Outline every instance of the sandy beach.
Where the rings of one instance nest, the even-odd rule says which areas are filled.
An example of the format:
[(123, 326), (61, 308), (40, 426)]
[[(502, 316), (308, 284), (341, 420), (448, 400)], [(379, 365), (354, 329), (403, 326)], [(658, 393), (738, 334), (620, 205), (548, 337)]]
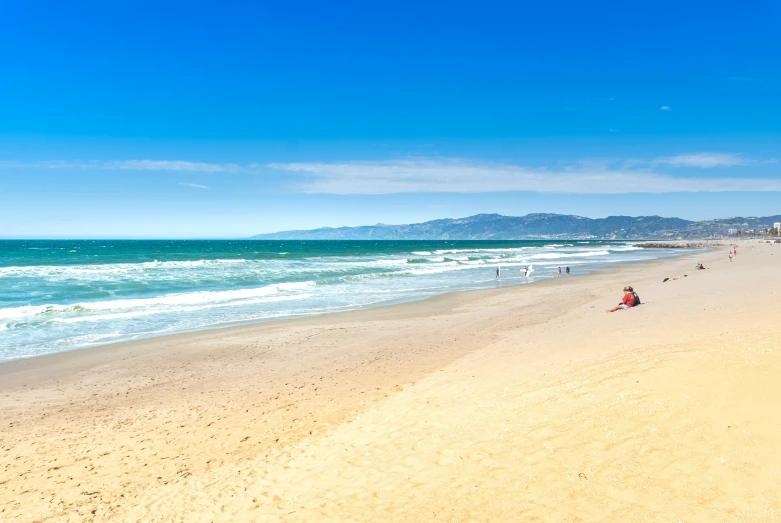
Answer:
[[(414, 303), (164, 337), (28, 359), (0, 365), (0, 521), (140, 521), (781, 521), (781, 328), (781, 245), (742, 243), (732, 263), (723, 247), (694, 256), (615, 267), (586, 276), (556, 278), (525, 285), (449, 294)], [(621, 298), (623, 286), (632, 284), (645, 303), (635, 309), (605, 314)], [(694, 271), (696, 261), (709, 269)]]

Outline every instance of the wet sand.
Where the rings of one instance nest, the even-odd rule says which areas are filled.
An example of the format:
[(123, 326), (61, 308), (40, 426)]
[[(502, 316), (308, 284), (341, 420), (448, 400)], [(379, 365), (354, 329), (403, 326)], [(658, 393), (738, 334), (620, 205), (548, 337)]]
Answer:
[[(781, 245), (742, 246), (732, 264), (722, 249), (693, 257), (617, 267), (587, 276), (559, 278), (522, 286), (452, 294), (409, 304), (166, 337), (48, 356), (0, 365), (0, 519), (4, 521), (513, 521), (678, 520), (775, 521), (781, 518), (781, 410), (775, 402), (781, 391)], [(617, 303), (624, 285), (632, 284), (646, 303), (632, 310), (606, 314), (603, 310)], [(708, 271), (693, 271), (695, 261), (704, 263)], [(663, 277), (689, 276), (662, 283)]]

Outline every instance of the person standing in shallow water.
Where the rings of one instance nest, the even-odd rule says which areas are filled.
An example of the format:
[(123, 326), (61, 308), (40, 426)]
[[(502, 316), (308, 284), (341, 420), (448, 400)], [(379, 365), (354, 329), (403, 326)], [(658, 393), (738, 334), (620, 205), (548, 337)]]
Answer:
[(562, 273), (561, 268), (562, 267), (558, 267), (558, 272), (557, 276), (559, 276), (560, 277)]
[(570, 274), (570, 267), (566, 267), (566, 275), (569, 276)]
[(498, 279), (500, 275), (500, 266), (497, 266), (496, 271), (496, 278)]

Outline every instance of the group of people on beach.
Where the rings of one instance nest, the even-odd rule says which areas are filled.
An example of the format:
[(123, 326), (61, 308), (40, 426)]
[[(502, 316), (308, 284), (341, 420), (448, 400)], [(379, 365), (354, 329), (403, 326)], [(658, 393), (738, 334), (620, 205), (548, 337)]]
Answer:
[[(605, 309), (605, 312), (613, 312), (621, 310), (627, 310), (641, 304), (640, 298), (634, 290), (632, 286), (627, 286), (623, 288), (624, 294), (620, 303), (613, 308)], [(730, 263), (737, 252), (736, 245), (730, 245), (729, 255)], [(696, 270), (706, 270), (707, 268), (701, 263), (697, 263), (695, 267)], [(666, 278), (662, 281), (675, 280), (680, 278)], [(562, 275), (560, 266), (558, 270), (558, 276)], [(569, 267), (567, 267), (567, 273), (569, 276)], [(683, 275), (685, 278), (687, 275)]]
[[(608, 312), (614, 312), (620, 310), (625, 310), (641, 304), (637, 294), (630, 285), (624, 288), (624, 295), (621, 302), (616, 306), (605, 311)], [(737, 253), (736, 246), (731, 245), (728, 253), (729, 255), (730, 262)], [(707, 269), (702, 263), (698, 263), (694, 266), (696, 270), (705, 270)], [(681, 277), (664, 278), (663, 282), (680, 279)], [(682, 277), (683, 278), (687, 277), (686, 273)]]
[[(532, 266), (526, 266), (520, 271), (524, 273), (524, 277), (528, 277), (534, 270)], [(496, 271), (496, 279), (500, 278), (501, 272), (501, 267), (497, 264)], [(558, 267), (558, 272), (557, 276), (562, 276), (562, 271), (561, 267)], [(566, 267), (566, 275), (569, 276), (570, 274), (570, 267)]]
[[(624, 295), (621, 302), (615, 307), (611, 309), (606, 309), (606, 312), (614, 312), (620, 310), (626, 310), (641, 304), (640, 298), (631, 285), (624, 288)], [(528, 277), (533, 270), (529, 265), (520, 270)], [(501, 267), (497, 264), (496, 271), (496, 278), (499, 278), (501, 273)], [(570, 267), (566, 266), (566, 275), (570, 276)], [(562, 276), (562, 268), (558, 267), (558, 276)], [(702, 264), (698, 264), (697, 269), (705, 269)]]

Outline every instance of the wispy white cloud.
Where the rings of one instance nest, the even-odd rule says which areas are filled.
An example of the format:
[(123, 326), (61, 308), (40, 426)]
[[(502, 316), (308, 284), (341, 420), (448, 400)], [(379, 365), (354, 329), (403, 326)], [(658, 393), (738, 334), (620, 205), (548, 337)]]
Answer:
[(670, 111), (672, 107), (664, 105), (662, 107), (661, 105), (661, 110), (664, 111)]
[(692, 167), (705, 168), (730, 167), (744, 165), (748, 165), (755, 162), (746, 158), (739, 154), (721, 153), (712, 153), (704, 152), (702, 153), (692, 153), (658, 158), (652, 161), (650, 165), (669, 165), (675, 167)]
[(296, 177), (293, 188), (299, 192), (338, 194), (379, 194), (425, 192), (473, 193), (509, 191), (526, 191), (546, 193), (603, 194), (690, 192), (764, 191), (781, 191), (781, 179), (763, 178), (711, 178), (677, 177), (642, 169), (612, 168), (604, 165), (578, 166), (558, 170), (465, 160), (436, 158), (370, 162), (315, 163), (275, 163), (267, 166), (272, 169), (284, 171)]
[(87, 167), (94, 164), (91, 162), (74, 162), (62, 160), (54, 160), (50, 161), (27, 162), (11, 161), (0, 161), (0, 168), (19, 169), (33, 168), (52, 169), (69, 169), (78, 168), (83, 165)]
[(121, 161), (106, 162), (102, 165), (106, 168), (137, 170), (172, 171), (222, 172), (237, 172), (244, 169), (240, 166), (232, 163), (224, 164), (207, 163), (176, 160), (175, 161), (159, 160), (127, 160)]
[(209, 163), (178, 160), (151, 160), (147, 160), (85, 161), (76, 161), (56, 160), (25, 163), (26, 162), (0, 162), (0, 168), (16, 168), (23, 169), (28, 168), (51, 169), (110, 169), (153, 171), (180, 171), (215, 173), (220, 172), (240, 172), (252, 170), (254, 164), (249, 166), (243, 166), (231, 163)]
[[(525, 191), (545, 193), (598, 194), (752, 191), (781, 191), (781, 177), (742, 178), (675, 176), (662, 172), (663, 168), (705, 168), (759, 165), (777, 161), (746, 158), (739, 154), (699, 152), (658, 158), (650, 160), (631, 159), (623, 161), (616, 159), (582, 161), (553, 167), (536, 167), (452, 158), (414, 157), (400, 160), (363, 162), (353, 161), (256, 164), (208, 163), (179, 160), (51, 161), (29, 163), (0, 161), (0, 169), (30, 168), (47, 169), (102, 169), (168, 172), (231, 173), (258, 173), (272, 171), (286, 174), (282, 179), (290, 189), (297, 192), (339, 194), (379, 194), (425, 192), (476, 193), (480, 192)], [(207, 185), (179, 182), (181, 186), (197, 189), (209, 189)]]

